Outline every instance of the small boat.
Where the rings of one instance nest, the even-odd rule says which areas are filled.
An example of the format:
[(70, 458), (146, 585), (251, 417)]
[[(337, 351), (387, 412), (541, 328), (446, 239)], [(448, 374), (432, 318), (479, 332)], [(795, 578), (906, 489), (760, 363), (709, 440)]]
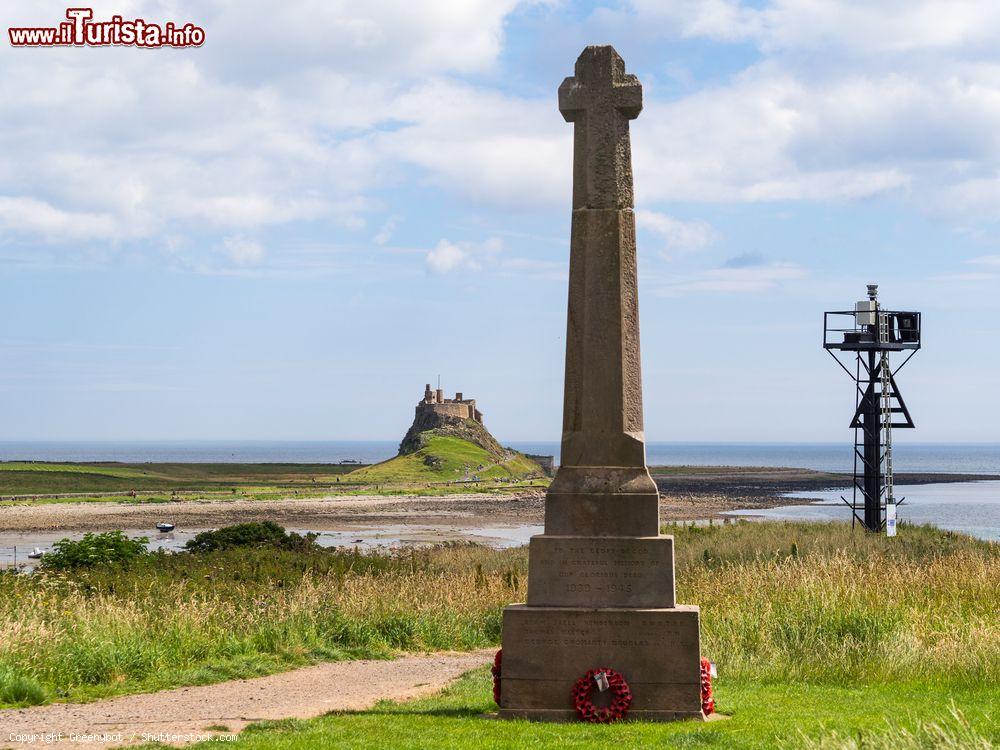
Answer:
[(168, 532), (174, 530), (176, 524), (164, 522), (156, 523), (157, 530), (161, 532)]
[(30, 559), (41, 559), (45, 553), (43, 550), (36, 546), (31, 552), (26, 555)]

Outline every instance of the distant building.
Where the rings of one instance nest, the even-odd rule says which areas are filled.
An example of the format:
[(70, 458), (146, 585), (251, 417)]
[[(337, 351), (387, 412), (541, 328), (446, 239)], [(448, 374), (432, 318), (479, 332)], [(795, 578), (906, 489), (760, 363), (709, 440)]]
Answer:
[(443, 389), (431, 390), (430, 384), (426, 384), (423, 398), (416, 407), (415, 423), (425, 423), (425, 417), (431, 414), (449, 417), (456, 417), (462, 419), (471, 419), (483, 425), (483, 414), (476, 407), (476, 399), (463, 399), (463, 392), (457, 392), (454, 399), (445, 399)]
[[(424, 447), (427, 433), (456, 437), (479, 446), (489, 453), (498, 464), (506, 462), (518, 455), (517, 451), (504, 447), (489, 433), (483, 422), (483, 413), (478, 410), (475, 399), (465, 399), (463, 392), (457, 392), (454, 398), (445, 398), (443, 389), (432, 390), (426, 383), (423, 398), (416, 404), (414, 421), (401, 442), (399, 449), (399, 455), (413, 453)], [(538, 463), (545, 474), (551, 476), (553, 472), (553, 456), (530, 456)]]

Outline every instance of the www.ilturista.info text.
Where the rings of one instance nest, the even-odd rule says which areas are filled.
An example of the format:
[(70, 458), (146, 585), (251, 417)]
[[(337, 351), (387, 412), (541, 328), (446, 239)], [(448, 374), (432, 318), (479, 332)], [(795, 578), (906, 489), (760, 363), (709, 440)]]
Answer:
[(169, 22), (163, 24), (151, 23), (142, 19), (124, 20), (122, 16), (114, 15), (109, 21), (94, 21), (92, 8), (69, 8), (66, 12), (67, 21), (51, 27), (9, 27), (8, 32), (11, 45), (18, 47), (75, 46), (130, 46), (151, 48), (166, 47), (198, 47), (205, 43), (205, 30), (191, 22), (181, 25)]

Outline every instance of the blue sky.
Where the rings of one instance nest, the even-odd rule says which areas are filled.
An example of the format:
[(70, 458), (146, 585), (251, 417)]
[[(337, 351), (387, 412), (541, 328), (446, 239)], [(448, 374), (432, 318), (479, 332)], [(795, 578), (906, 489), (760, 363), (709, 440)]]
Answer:
[[(848, 308), (875, 280), (887, 305), (925, 312), (925, 348), (899, 378), (919, 429), (901, 440), (1000, 441), (999, 353), (993, 342), (1000, 312), (1000, 6), (993, 2), (632, 1), (587, 3), (487, 0), (408, 2), (117, 0), (94, 3), (95, 15), (195, 22), (206, 29), (206, 45), (190, 50), (0, 49), (0, 439), (395, 439), (404, 432), (426, 381), (477, 397), (491, 429), (504, 440), (557, 440), (561, 421), (572, 130), (557, 112), (556, 89), (586, 43), (613, 43), (644, 84), (645, 109), (633, 125), (646, 429), (648, 440), (846, 441), (853, 402), (850, 383), (819, 346), (822, 310)], [(64, 15), (65, 3), (5, 0), (3, 26), (56, 24)]]

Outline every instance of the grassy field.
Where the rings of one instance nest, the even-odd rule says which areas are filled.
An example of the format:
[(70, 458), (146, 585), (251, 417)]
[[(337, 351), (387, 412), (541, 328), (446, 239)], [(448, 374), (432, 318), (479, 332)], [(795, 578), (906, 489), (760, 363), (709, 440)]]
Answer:
[(348, 481), (389, 484), (454, 481), (476, 476), (485, 480), (516, 479), (542, 475), (542, 470), (535, 462), (518, 453), (506, 460), (499, 461), (486, 450), (473, 443), (456, 437), (443, 435), (428, 435), (424, 446), (415, 452), (398, 456), (384, 462), (355, 470), (344, 479)]
[[(325, 495), (332, 491), (342, 494), (435, 494), (502, 489), (505, 483), (543, 474), (536, 463), (519, 454), (501, 463), (477, 446), (450, 436), (433, 436), (421, 451), (368, 467), (334, 464), (232, 464), (150, 463), (146, 464), (88, 463), (0, 462), (0, 499), (18, 497), (17, 502), (161, 502), (192, 497), (222, 500), (236, 496), (246, 499), (271, 500), (291, 496)], [(483, 481), (450, 486), (446, 483), (464, 479), (469, 472)], [(71, 493), (75, 497), (57, 497)]]
[[(119, 566), (31, 576), (0, 575), (0, 702), (7, 704), (89, 698), (265, 673), (325, 659), (390, 656), (401, 651), (473, 648), (498, 644), (502, 606), (525, 597), (526, 550), (497, 551), (463, 545), (388, 555), (362, 555), (347, 551), (232, 550), (201, 555), (154, 556)], [(906, 527), (896, 540), (853, 534), (845, 525), (743, 524), (677, 530), (678, 599), (703, 606), (703, 652), (716, 660), (727, 684), (824, 686), (828, 688), (922, 689), (941, 697), (957, 690), (982, 691), (1000, 685), (1000, 547), (932, 529)]]
[(146, 464), (90, 463), (0, 462), (0, 496), (57, 494), (64, 493), (92, 493), (96, 496), (110, 492), (162, 492), (202, 490), (209, 491), (230, 491), (234, 488), (305, 487), (335, 484), (357, 466), (332, 464), (229, 464), (150, 463)]
[(28, 576), (0, 575), (0, 705), (43, 700), (82, 699), (268, 673), (320, 660), (367, 657), (387, 658), (399, 650), (468, 649), (497, 642), (500, 605), (520, 592), (524, 554), (501, 554), (468, 545), (388, 556), (325, 551), (231, 550), (201, 555), (156, 555), (124, 565), (103, 567), (69, 573)]

